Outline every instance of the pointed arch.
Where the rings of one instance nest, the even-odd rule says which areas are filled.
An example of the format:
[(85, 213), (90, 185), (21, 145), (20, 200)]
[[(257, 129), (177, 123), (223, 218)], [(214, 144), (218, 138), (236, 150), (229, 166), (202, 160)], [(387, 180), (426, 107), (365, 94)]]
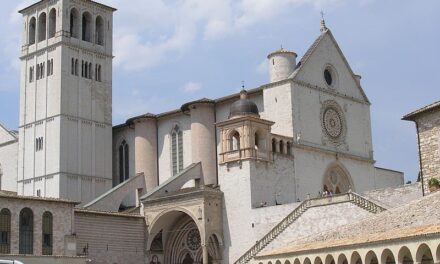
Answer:
[(72, 8), (70, 12), (70, 31), (71, 37), (75, 38), (79, 38), (79, 13), (77, 9), (76, 8)]
[(434, 261), (433, 255), (431, 250), (429, 246), (424, 243), (418, 246), (420, 247), (417, 248), (416, 257), (416, 261), (417, 263), (426, 264), (432, 264)]
[(327, 168), (324, 174), (322, 187), (324, 191), (330, 191), (335, 194), (343, 193), (347, 193), (351, 190), (354, 190), (352, 179), (348, 171), (342, 163), (337, 161), (330, 164)]
[(56, 29), (56, 9), (54, 8), (53, 7), (49, 13), (49, 38), (51, 38), (55, 37)]
[(384, 249), (381, 255), (381, 263), (384, 264), (394, 264), (396, 263), (394, 255), (390, 249)]
[(363, 264), (363, 261), (360, 255), (357, 251), (354, 251), (351, 256), (350, 260), (350, 264)]
[(348, 260), (345, 254), (341, 253), (338, 258), (337, 263), (338, 264), (348, 264)]
[(46, 31), (47, 21), (47, 17), (45, 12), (44, 12), (40, 14), (38, 20), (38, 42), (42, 41), (46, 39)]
[(34, 17), (32, 17), (29, 22), (28, 31), (28, 44), (30, 45), (35, 44), (36, 34), (36, 18)]
[(179, 173), (179, 172), (183, 170), (183, 133), (178, 124), (175, 124), (171, 133), (171, 151), (172, 169), (173, 175), (175, 175)]
[(365, 260), (365, 264), (378, 264), (378, 259), (376, 253), (374, 251), (370, 250), (366, 255)]
[(119, 152), (118, 150), (119, 156), (119, 183), (121, 183), (128, 179), (129, 179), (129, 146), (125, 140), (123, 140), (119, 146)]

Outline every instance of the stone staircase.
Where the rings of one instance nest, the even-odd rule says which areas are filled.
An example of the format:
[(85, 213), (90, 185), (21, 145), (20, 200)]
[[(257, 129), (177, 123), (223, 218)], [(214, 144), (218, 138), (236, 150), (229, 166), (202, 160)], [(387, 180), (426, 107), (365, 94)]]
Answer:
[(274, 227), (253, 246), (240, 257), (234, 264), (243, 264), (247, 263), (260, 252), (270, 243), (275, 239), (294, 222), (306, 211), (310, 208), (314, 207), (330, 205), (331, 204), (350, 202), (367, 211), (376, 214), (386, 210), (386, 209), (355, 193), (351, 192), (343, 194), (327, 197), (317, 198), (305, 200)]

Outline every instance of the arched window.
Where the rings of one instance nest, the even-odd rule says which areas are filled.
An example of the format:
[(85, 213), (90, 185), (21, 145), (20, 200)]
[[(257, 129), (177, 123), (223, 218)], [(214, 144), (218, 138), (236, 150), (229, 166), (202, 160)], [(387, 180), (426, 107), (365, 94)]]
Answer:
[(104, 22), (101, 16), (97, 16), (95, 26), (95, 43), (99, 45), (103, 45), (104, 43)]
[(279, 142), (279, 151), (282, 155), (284, 152), (284, 142), (285, 141), (281, 140)]
[(229, 150), (231, 151), (235, 151), (240, 149), (240, 135), (237, 131), (233, 131), (235, 132), (231, 133), (230, 140), (230, 146)]
[(29, 208), (25, 208), (21, 210), (19, 220), (19, 254), (33, 254), (33, 213)]
[(102, 80), (102, 71), (101, 73), (102, 68), (100, 64), (98, 67), (98, 81), (101, 82)]
[(291, 144), (292, 143), (288, 142), (286, 144), (286, 153), (287, 155), (291, 155), (292, 154), (291, 151)]
[(276, 140), (274, 137), (272, 140), (272, 152), (275, 153), (276, 151)]
[(81, 71), (82, 69), (81, 73), (81, 77), (84, 77), (85, 75), (85, 68), (84, 70), (85, 67), (84, 60), (82, 60), (82, 67)]
[(35, 44), (36, 26), (36, 18), (34, 17), (32, 17), (29, 23), (28, 36), (28, 44), (30, 45)]
[(90, 13), (88, 12), (84, 12), (82, 18), (82, 40), (90, 42), (91, 40), (91, 27), (92, 17)]
[(11, 242), (10, 243), (11, 235), (11, 214), (9, 210), (7, 209), (2, 209), (0, 212), (0, 254), (10, 254), (10, 250)]
[(71, 60), (71, 74), (74, 75), (75, 75), (75, 60), (73, 57)]
[(79, 38), (79, 13), (76, 8), (72, 8), (70, 14), (70, 29), (71, 37), (78, 38)]
[(125, 140), (124, 139), (119, 147), (119, 165), (120, 179), (120, 183), (121, 183), (129, 178), (129, 147)]
[(53, 38), (55, 36), (56, 30), (56, 11), (54, 7), (50, 12), (49, 15), (49, 38)]
[(172, 143), (171, 141), (172, 148), (172, 161), (173, 175), (175, 175), (179, 173), (179, 172), (183, 170), (183, 134), (179, 127), (179, 126), (176, 125), (173, 130), (172, 133)]
[(46, 38), (46, 23), (47, 17), (45, 12), (41, 13), (38, 19), (38, 40), (39, 42), (45, 40)]
[(51, 213), (46, 211), (43, 215), (42, 222), (42, 254), (45, 255), (52, 255), (53, 253), (53, 217)]

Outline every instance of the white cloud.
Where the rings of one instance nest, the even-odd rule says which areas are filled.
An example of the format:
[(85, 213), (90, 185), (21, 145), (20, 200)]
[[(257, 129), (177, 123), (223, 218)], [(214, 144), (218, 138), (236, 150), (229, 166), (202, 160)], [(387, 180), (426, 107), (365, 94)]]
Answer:
[[(289, 8), (306, 4), (314, 6), (317, 10), (346, 0), (215, 0), (186, 0), (182, 1), (152, 0), (148, 1), (140, 0), (131, 0), (129, 6), (122, 0), (108, 0), (104, 3), (120, 8), (115, 14), (115, 47), (114, 52), (116, 57), (114, 66), (122, 68), (127, 71), (135, 71), (153, 67), (164, 62), (169, 58), (181, 55), (191, 49), (195, 42), (203, 40), (212, 41), (236, 34), (260, 23), (267, 23)], [(362, 1), (373, 1), (371, 0), (358, 0)]]
[(265, 60), (264, 60), (259, 64), (258, 65), (256, 68), (257, 73), (262, 74), (268, 74), (269, 69), (268, 66), (268, 62), (266, 58)]
[(182, 88), (182, 91), (186, 93), (193, 93), (200, 90), (202, 88), (201, 84), (194, 82), (190, 82), (186, 83)]

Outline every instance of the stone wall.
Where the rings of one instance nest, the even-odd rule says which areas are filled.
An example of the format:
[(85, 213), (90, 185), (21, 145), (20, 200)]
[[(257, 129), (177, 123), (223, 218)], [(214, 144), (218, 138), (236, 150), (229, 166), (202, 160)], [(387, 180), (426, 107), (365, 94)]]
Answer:
[(118, 214), (119, 213), (107, 213), (83, 210), (75, 210), (75, 227), (77, 238), (77, 252), (80, 256), (86, 254), (91, 261), (90, 263), (103, 264), (132, 264), (144, 263), (145, 235), (145, 222), (142, 216)]
[(17, 192), (17, 175), (18, 153), (18, 141), (14, 140), (3, 143), (0, 138), (0, 190), (3, 190)]
[(33, 213), (33, 255), (42, 255), (42, 217), (45, 212), (50, 212), (53, 217), (53, 255), (62, 256), (66, 255), (67, 248), (65, 248), (69, 236), (73, 235), (73, 208), (74, 204), (52, 200), (48, 200), (36, 198), (27, 198), (16, 196), (6, 196), (0, 195), (0, 209), (7, 208), (11, 213), (11, 254), (19, 254), (19, 218), (21, 210), (25, 208), (31, 209)]
[(425, 184), (425, 192), (429, 192), (427, 183), (429, 179), (434, 177), (440, 180), (440, 110), (432, 111), (425, 114), (420, 115), (416, 120), (419, 130), (418, 130), (420, 142), (419, 140), (421, 154), (422, 166), (423, 177)]

